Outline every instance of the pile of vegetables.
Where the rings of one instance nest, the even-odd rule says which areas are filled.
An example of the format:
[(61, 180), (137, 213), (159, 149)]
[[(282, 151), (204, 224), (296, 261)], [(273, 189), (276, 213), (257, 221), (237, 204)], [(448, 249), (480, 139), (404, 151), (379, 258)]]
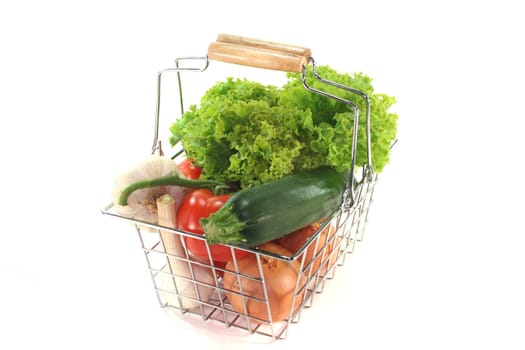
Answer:
[[(188, 232), (194, 235), (179, 235), (159, 229), (162, 242), (168, 256), (170, 279), (163, 282), (162, 287), (167, 290), (176, 281), (177, 298), (168, 298), (168, 302), (183, 308), (199, 307), (198, 299), (205, 302), (216, 288), (215, 283), (220, 280), (233, 309), (239, 313), (248, 315), (255, 321), (282, 321), (302, 304), (304, 293), (299, 293), (308, 282), (308, 276), (320, 271), (325, 272), (333, 265), (331, 254), (336, 250), (337, 239), (333, 229), (328, 227), (318, 234), (319, 225), (340, 206), (350, 166), (354, 113), (348, 106), (305, 90), (298, 74), (289, 73), (287, 83), (280, 88), (234, 78), (217, 84), (206, 92), (199, 106), (193, 106), (171, 126), (172, 144), (181, 143), (188, 158), (179, 163), (168, 157), (153, 155), (116, 179), (113, 195), (116, 212), (130, 218)], [(387, 95), (374, 93), (370, 78), (362, 74), (340, 74), (326, 66), (316, 69), (323, 77), (361, 90), (371, 97), (371, 139), (374, 169), (380, 172), (388, 161), (390, 145), (395, 138), (397, 116), (387, 111), (395, 100)], [(356, 166), (367, 165), (366, 114), (360, 113)], [(364, 111), (365, 101), (353, 94), (336, 91), (309, 78), (309, 85), (353, 101)], [(307, 247), (299, 260), (287, 261), (271, 255), (292, 256), (310, 242), (317, 232), (316, 244)], [(272, 254), (256, 254), (257, 250)]]
[[(339, 206), (346, 174), (337, 172), (330, 168), (322, 168), (287, 176), (281, 179), (247, 189), (225, 194), (215, 193), (208, 188), (225, 188), (221, 183), (208, 180), (200, 180), (201, 170), (189, 158), (178, 164), (170, 158), (161, 156), (151, 156), (136, 167), (118, 177), (113, 193), (116, 213), (145, 222), (206, 236), (201, 239), (186, 235), (179, 235), (162, 229), (158, 230), (170, 264), (161, 273), (160, 288), (169, 292), (166, 297), (168, 304), (182, 308), (199, 307), (201, 301), (208, 301), (215, 289), (216, 274), (221, 277), (224, 288), (233, 309), (240, 313), (249, 315), (255, 322), (277, 322), (287, 318), (302, 302), (305, 293), (296, 293), (303, 289), (308, 277), (316, 273), (320, 267), (323, 248), (330, 254), (334, 240), (329, 245), (328, 230), (323, 231), (317, 244), (308, 248), (303, 259), (288, 261), (264, 255), (259, 255), (250, 250), (225, 245), (221, 243), (241, 243), (262, 251), (290, 257), (302, 248), (319, 227), (318, 223)], [(289, 198), (273, 202), (281, 194)], [(211, 228), (217, 232), (210, 235)], [(212, 219), (215, 214), (219, 220)], [(269, 310), (265, 302), (267, 297)]]

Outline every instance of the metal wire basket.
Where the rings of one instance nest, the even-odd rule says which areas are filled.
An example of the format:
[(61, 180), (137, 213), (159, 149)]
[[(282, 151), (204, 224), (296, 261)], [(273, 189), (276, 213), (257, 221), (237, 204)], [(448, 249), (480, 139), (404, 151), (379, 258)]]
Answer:
[[(372, 165), (370, 133), (370, 102), (368, 96), (358, 90), (325, 79), (317, 74), (315, 63), (310, 50), (306, 48), (229, 35), (219, 35), (217, 41), (210, 44), (207, 55), (200, 57), (185, 57), (175, 60), (175, 66), (159, 72), (157, 78), (157, 107), (155, 117), (155, 132), (151, 153), (159, 151), (159, 112), (161, 100), (161, 80), (164, 73), (173, 72), (177, 73), (181, 112), (184, 113), (181, 77), (181, 73), (189, 71), (200, 72), (207, 70), (211, 60), (260, 68), (301, 73), (304, 87), (312, 92), (351, 106), (354, 112), (351, 169), (340, 207), (320, 224), (318, 228), (293, 255), (281, 255), (260, 249), (235, 246), (231, 245), (232, 261), (228, 268), (213, 262), (210, 247), (203, 236), (118, 215), (111, 203), (103, 209), (103, 213), (132, 223), (138, 235), (160, 306), (172, 310), (207, 321), (223, 323), (227, 327), (234, 327), (244, 332), (265, 336), (273, 340), (286, 338), (290, 324), (299, 322), (303, 311), (312, 306), (315, 295), (321, 293), (326, 282), (334, 277), (338, 267), (344, 265), (347, 255), (353, 252), (356, 243), (362, 239), (377, 177)], [(291, 295), (290, 307), (284, 320), (272, 321), (272, 305), (263, 267), (271, 258), (287, 264), (294, 264), (299, 276)], [(368, 163), (359, 169), (355, 169), (359, 109), (353, 102), (308, 86), (306, 78), (307, 65), (311, 65), (314, 78), (324, 83), (358, 95), (366, 101), (366, 123)], [(239, 263), (235, 253), (238, 249), (248, 251), (256, 263), (259, 272), (252, 276), (244, 274), (238, 269)], [(202, 241), (208, 253), (207, 259), (195, 259), (188, 253), (184, 237)], [(189, 265), (190, 275), (179, 275), (170, 268), (176, 261)], [(184, 249), (184, 254), (174, 254), (167, 249), (169, 240), (180, 242)], [(243, 278), (260, 285), (260, 294), (243, 290)], [(213, 277), (210, 281), (203, 281), (196, 278), (196, 269), (208, 269)], [(247, 310), (255, 303), (260, 304), (264, 315), (255, 316)], [(236, 279), (237, 290), (229, 289), (224, 286), (224, 278)], [(232, 297), (241, 301), (242, 309), (234, 308), (231, 302)], [(192, 287), (181, 289), (181, 281)], [(202, 289), (209, 289), (203, 294)], [(184, 68), (180, 63), (184, 61)]]

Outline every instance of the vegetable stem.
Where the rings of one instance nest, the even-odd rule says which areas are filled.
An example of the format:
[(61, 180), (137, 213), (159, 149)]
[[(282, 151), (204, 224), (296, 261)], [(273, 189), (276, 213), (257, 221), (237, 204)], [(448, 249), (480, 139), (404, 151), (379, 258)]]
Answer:
[(246, 224), (240, 220), (235, 214), (231, 205), (225, 204), (220, 210), (212, 214), (207, 218), (202, 218), (200, 221), (202, 227), (205, 233), (207, 242), (210, 244), (225, 243), (241, 244), (247, 241), (241, 232), (246, 226)]
[(141, 180), (133, 183), (124, 188), (121, 193), (118, 200), (118, 204), (122, 206), (126, 206), (130, 195), (137, 190), (145, 188), (163, 186), (178, 186), (190, 188), (204, 188), (212, 190), (229, 187), (225, 183), (211, 180), (193, 180), (182, 178), (175, 172), (169, 175), (157, 178), (145, 180)]

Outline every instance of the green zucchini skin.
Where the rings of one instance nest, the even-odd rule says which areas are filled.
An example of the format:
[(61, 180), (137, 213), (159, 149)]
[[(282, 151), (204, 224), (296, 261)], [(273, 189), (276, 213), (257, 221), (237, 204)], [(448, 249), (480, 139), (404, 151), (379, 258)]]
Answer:
[(348, 177), (348, 173), (341, 173), (331, 168), (324, 167), (291, 175), (278, 180), (259, 185), (233, 194), (221, 209), (201, 222), (209, 243), (231, 243), (255, 246), (276, 239), (321, 219), (329, 215), (337, 209), (340, 205), (345, 182)]

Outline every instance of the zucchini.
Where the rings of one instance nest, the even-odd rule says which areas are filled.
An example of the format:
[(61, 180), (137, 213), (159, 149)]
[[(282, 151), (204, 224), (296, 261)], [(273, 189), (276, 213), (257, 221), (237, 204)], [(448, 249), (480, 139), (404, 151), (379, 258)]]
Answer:
[(287, 176), (281, 179), (259, 185), (234, 193), (222, 207), (207, 218), (200, 219), (208, 244), (237, 244), (246, 245), (252, 247), (276, 239), (330, 215), (340, 206), (345, 183), (349, 174), (345, 172), (341, 173), (332, 168), (324, 167)]

